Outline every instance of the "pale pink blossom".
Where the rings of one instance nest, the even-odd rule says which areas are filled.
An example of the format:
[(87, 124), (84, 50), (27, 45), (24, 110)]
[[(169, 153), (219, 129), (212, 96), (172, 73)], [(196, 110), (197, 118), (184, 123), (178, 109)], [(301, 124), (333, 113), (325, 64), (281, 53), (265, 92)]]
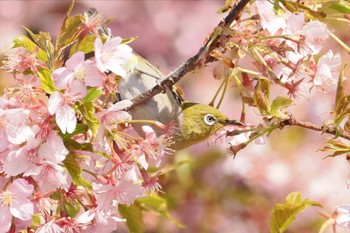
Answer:
[(318, 21), (310, 21), (312, 22), (307, 22), (302, 28), (299, 33), (303, 36), (305, 37), (305, 44), (303, 47), (304, 54), (309, 54), (314, 55), (319, 54), (323, 47), (323, 43), (327, 40), (328, 40), (330, 33), (325, 24)]
[(340, 67), (342, 63), (340, 54), (338, 53), (334, 54), (330, 49), (328, 52), (321, 57), (320, 58), (317, 64), (316, 72), (313, 81), (314, 86), (315, 86), (321, 91), (333, 91), (336, 89), (337, 83), (339, 76), (340, 71)]
[(122, 77), (126, 77), (127, 71), (123, 67), (123, 65), (130, 61), (132, 57), (132, 49), (129, 45), (121, 44), (122, 40), (120, 37), (116, 37), (107, 40), (103, 45), (101, 38), (96, 39), (94, 44), (95, 50), (95, 57), (97, 66), (100, 71), (106, 73), (110, 71), (117, 75)]
[(350, 229), (350, 205), (348, 204), (342, 204), (344, 205), (339, 205), (336, 210), (336, 214), (337, 214), (335, 219), (337, 227), (338, 226), (344, 228)]
[(15, 180), (8, 186), (6, 190), (0, 192), (0, 232), (6, 232), (10, 229), (12, 216), (21, 220), (30, 220), (34, 211), (34, 204), (28, 199), (32, 194), (34, 190), (34, 185), (28, 184), (26, 180), (20, 178)]
[(28, 171), (36, 168), (37, 167), (36, 162), (40, 160), (39, 159), (38, 149), (40, 142), (40, 140), (34, 138), (30, 138), (25, 145), (15, 150), (11, 150), (8, 155), (4, 160), (3, 169), (4, 172), (11, 176), (15, 176)]
[(285, 19), (282, 15), (278, 15), (274, 12), (273, 8), (273, 4), (268, 1), (256, 1), (254, 4), (257, 8), (258, 13), (261, 19), (261, 24), (262, 28), (268, 30), (271, 35), (275, 35), (278, 31), (283, 29), (285, 28), (287, 24)]
[(110, 105), (107, 109), (103, 109), (100, 113), (96, 114), (96, 116), (99, 120), (100, 121), (100, 125), (97, 133), (97, 137), (99, 146), (103, 147), (107, 144), (106, 137), (113, 129), (115, 129), (117, 124), (122, 121), (126, 121), (131, 120), (131, 115), (127, 112), (123, 110), (128, 107), (133, 103), (129, 100), (124, 100)]
[(139, 185), (135, 184), (131, 181), (118, 181), (118, 183), (114, 185), (110, 184), (105, 185), (101, 184), (93, 183), (93, 191), (95, 194), (97, 201), (99, 210), (107, 212), (112, 208), (114, 208), (120, 204), (124, 204), (129, 205), (133, 203), (136, 199), (144, 196), (144, 189)]
[(145, 133), (145, 139), (140, 139), (138, 143), (133, 149), (133, 155), (135, 155), (142, 166), (146, 169), (148, 168), (149, 163), (157, 167), (159, 167), (161, 162), (161, 158), (163, 157), (166, 152), (169, 152), (169, 149), (166, 148), (170, 146), (170, 140), (167, 139), (167, 135), (162, 135), (158, 138), (151, 126), (145, 125), (146, 126), (142, 126), (142, 129)]
[(31, 72), (36, 73), (38, 72), (37, 67), (38, 66), (42, 67), (46, 67), (46, 64), (42, 61), (36, 58), (37, 52), (37, 48), (34, 52), (30, 53), (27, 49), (21, 48), (16, 51), (16, 53), (7, 55), (7, 60), (4, 61), (4, 65), (0, 68), (6, 69), (9, 72), (23, 73), (28, 70), (33, 71)]
[[(9, 143), (18, 145), (26, 141), (28, 137), (32, 136), (32, 131), (29, 126), (29, 110), (17, 108), (16, 109), (12, 109), (0, 110), (0, 135), (4, 136), (4, 141), (0, 143), (0, 145), (3, 144), (9, 145), (7, 144)], [(0, 147), (5, 147), (5, 145), (1, 145)], [(7, 137), (7, 143), (5, 138), (5, 137)]]
[(62, 139), (57, 133), (53, 132), (49, 133), (51, 134), (48, 134), (44, 141), (40, 146), (38, 151), (40, 158), (57, 164), (61, 162), (65, 159), (69, 152), (65, 146)]
[(80, 51), (76, 52), (78, 53), (73, 54), (71, 58), (68, 59), (66, 63), (66, 67), (62, 67), (57, 69), (52, 73), (52, 77), (55, 83), (55, 86), (62, 89), (70, 88), (71, 92), (82, 97), (86, 97), (87, 87), (85, 86), (97, 87), (103, 85), (103, 79), (94, 62), (90, 60), (84, 60), (84, 53)]
[(43, 161), (40, 166), (40, 167), (36, 170), (41, 172), (35, 174), (33, 171), (32, 177), (37, 180), (42, 192), (48, 192), (54, 190), (58, 188), (64, 189), (68, 189), (70, 185), (71, 180), (69, 175), (67, 171), (61, 166), (57, 164), (47, 161)]
[(77, 121), (74, 108), (71, 106), (73, 101), (70, 97), (68, 92), (66, 95), (60, 93), (56, 91), (50, 97), (48, 103), (48, 110), (52, 116), (54, 113), (55, 115), (56, 122), (63, 134), (64, 133), (71, 133), (75, 130)]
[(65, 147), (61, 138), (55, 133), (50, 133), (43, 143), (40, 138), (31, 137), (27, 139), (27, 143), (20, 148), (11, 150), (4, 160), (3, 169), (8, 175), (15, 176), (23, 172), (27, 176), (32, 175), (36, 175), (42, 171), (44, 160), (52, 163), (57, 164), (63, 161), (69, 152)]
[[(89, 225), (87, 229), (86, 229), (81, 232), (111, 232), (117, 230), (117, 223), (120, 222), (125, 222), (126, 220), (118, 217), (114, 214), (108, 213), (103, 212), (96, 208), (92, 208), (79, 216), (80, 219), (86, 218), (86, 219), (90, 220), (91, 224)], [(92, 220), (93, 217), (93, 222)]]

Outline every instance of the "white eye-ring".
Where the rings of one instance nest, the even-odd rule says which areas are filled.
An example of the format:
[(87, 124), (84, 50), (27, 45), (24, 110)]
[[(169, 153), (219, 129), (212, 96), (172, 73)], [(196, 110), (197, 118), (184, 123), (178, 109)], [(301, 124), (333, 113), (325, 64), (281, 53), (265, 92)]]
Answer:
[(216, 122), (217, 124), (217, 120), (216, 117), (215, 117), (211, 114), (206, 114), (204, 117), (204, 122), (209, 126), (211, 126), (215, 124)]

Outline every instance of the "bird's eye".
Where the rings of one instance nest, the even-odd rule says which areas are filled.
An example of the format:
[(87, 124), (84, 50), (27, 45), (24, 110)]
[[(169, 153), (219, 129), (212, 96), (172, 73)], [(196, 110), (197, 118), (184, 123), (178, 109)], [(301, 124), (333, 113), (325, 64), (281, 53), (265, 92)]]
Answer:
[(214, 125), (217, 121), (216, 116), (215, 118), (212, 114), (208, 114), (204, 116), (204, 122), (209, 126), (210, 126)]

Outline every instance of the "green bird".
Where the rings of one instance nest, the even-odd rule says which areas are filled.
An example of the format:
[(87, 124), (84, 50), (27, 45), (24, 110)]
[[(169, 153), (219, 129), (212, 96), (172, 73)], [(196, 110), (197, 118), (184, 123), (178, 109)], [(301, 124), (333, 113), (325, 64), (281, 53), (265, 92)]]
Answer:
[[(206, 139), (220, 129), (229, 124), (234, 125), (242, 125), (242, 123), (234, 120), (230, 120), (222, 113), (217, 109), (211, 106), (203, 104), (185, 101), (175, 90), (168, 89), (163, 93), (158, 94), (147, 101), (129, 110), (129, 112), (134, 120), (154, 120), (164, 124), (175, 123), (176, 129), (173, 136), (174, 144), (170, 147), (175, 150), (183, 149)], [(156, 68), (145, 59), (134, 52), (133, 57), (128, 65), (131, 69), (126, 78), (122, 79), (118, 84), (118, 89), (122, 99), (132, 99), (141, 94), (149, 90), (164, 79), (164, 75)], [(133, 124), (134, 129), (140, 134), (143, 134), (140, 124)], [(161, 129), (151, 125), (155, 132), (159, 135), (163, 133)]]

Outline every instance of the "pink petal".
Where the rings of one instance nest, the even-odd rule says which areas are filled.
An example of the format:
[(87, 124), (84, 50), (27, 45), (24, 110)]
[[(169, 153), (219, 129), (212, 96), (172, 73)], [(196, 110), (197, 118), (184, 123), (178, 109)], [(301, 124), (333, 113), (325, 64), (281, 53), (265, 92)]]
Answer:
[(68, 105), (64, 105), (57, 109), (56, 114), (56, 122), (64, 135), (67, 131), (67, 133), (72, 133), (75, 129), (76, 125), (76, 121), (75, 112), (73, 108)]
[(103, 46), (102, 40), (100, 38), (96, 38), (95, 43), (94, 41), (95, 56), (96, 64), (98, 69), (102, 72), (106, 72), (109, 71), (105, 68), (101, 59)]
[(87, 86), (96, 87), (103, 86), (103, 78), (96, 65), (96, 63), (94, 63), (91, 61), (85, 61), (83, 65), (83, 69), (85, 70), (86, 74), (86, 76), (84, 80)]
[(110, 107), (107, 109), (110, 111), (116, 111), (123, 110), (123, 109), (128, 107), (132, 105), (132, 101), (128, 100), (122, 100), (124, 101), (120, 101), (114, 104)]
[(60, 137), (56, 134), (51, 134), (47, 140), (41, 145), (38, 151), (39, 155), (46, 159), (47, 160), (54, 163), (58, 163), (64, 160), (69, 152), (64, 145), (64, 144), (61, 137)]
[(17, 179), (13, 182), (11, 184), (8, 189), (11, 193), (15, 194), (18, 196), (22, 197), (22, 198), (31, 196), (34, 190), (34, 189), (33, 185), (29, 184), (28, 183), (26, 180), (20, 178), (18, 179)]
[(85, 56), (83, 52), (81, 51), (80, 51), (76, 52), (76, 53), (72, 55), (72, 57), (68, 59), (66, 63), (66, 67), (72, 71), (80, 64), (84, 62), (85, 57), (83, 56)]
[(52, 77), (54, 81), (56, 87), (59, 88), (63, 89), (67, 88), (67, 86), (71, 81), (73, 79), (73, 75), (72, 71), (66, 68), (66, 67), (62, 67), (57, 69), (52, 73)]
[(28, 220), (32, 218), (32, 214), (34, 213), (34, 204), (27, 199), (19, 199), (15, 201), (14, 201), (10, 208), (10, 211), (13, 216), (22, 220)]
[(48, 101), (48, 110), (51, 115), (55, 114), (58, 108), (62, 105), (63, 99), (60, 93), (56, 91), (56, 92), (53, 93), (50, 97)]
[(25, 153), (28, 151), (22, 147), (16, 151), (11, 151), (6, 158), (3, 165), (3, 171), (5, 171), (8, 175), (13, 176), (19, 175), (19, 174), (24, 172), (30, 168), (31, 164), (28, 160), (24, 154)]
[(71, 82), (70, 93), (73, 97), (74, 95), (74, 99), (80, 99), (85, 97), (87, 93), (87, 88), (84, 82), (75, 79)]
[(4, 129), (0, 128), (0, 152), (1, 152), (5, 151), (8, 147), (9, 146), (9, 142), (7, 136), (7, 135)]
[(0, 205), (0, 233), (4, 233), (8, 232), (11, 226), (11, 222), (12, 216), (9, 210), (6, 205)]

